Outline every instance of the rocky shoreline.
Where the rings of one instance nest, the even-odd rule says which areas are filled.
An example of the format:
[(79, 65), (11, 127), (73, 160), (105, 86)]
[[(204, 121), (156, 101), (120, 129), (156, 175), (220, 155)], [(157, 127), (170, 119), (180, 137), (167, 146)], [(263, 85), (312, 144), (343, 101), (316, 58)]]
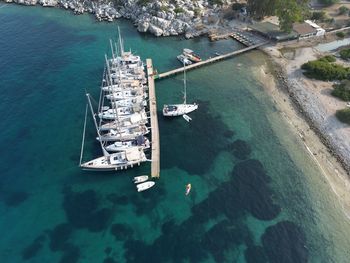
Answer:
[[(76, 14), (90, 13), (94, 15), (98, 21), (113, 21), (119, 18), (123, 18), (130, 19), (134, 24), (139, 32), (148, 32), (156, 36), (164, 36), (185, 35), (186, 39), (209, 33), (210, 25), (219, 21), (222, 6), (217, 5), (215, 0), (174, 0), (166, 1), (144, 0), (98, 0), (94, 1), (74, 0), (1, 0), (7, 3), (14, 3), (24, 5), (41, 5), (44, 7), (58, 7), (73, 11)], [(226, 6), (232, 2), (229, 0), (224, 0), (222, 5)]]
[(283, 92), (286, 92), (296, 109), (306, 121), (310, 127), (317, 135), (322, 142), (326, 147), (331, 155), (338, 161), (346, 172), (349, 177), (350, 175), (350, 166), (349, 157), (346, 152), (343, 152), (341, 148), (327, 134), (327, 131), (322, 128), (319, 124), (318, 117), (314, 115), (312, 111), (305, 103), (305, 97), (306, 95), (301, 92), (298, 92), (293, 83), (291, 83), (287, 76), (288, 75), (285, 69), (275, 61), (271, 58), (271, 62), (273, 65), (274, 71), (274, 75), (277, 79), (278, 83), (277, 87), (282, 89)]

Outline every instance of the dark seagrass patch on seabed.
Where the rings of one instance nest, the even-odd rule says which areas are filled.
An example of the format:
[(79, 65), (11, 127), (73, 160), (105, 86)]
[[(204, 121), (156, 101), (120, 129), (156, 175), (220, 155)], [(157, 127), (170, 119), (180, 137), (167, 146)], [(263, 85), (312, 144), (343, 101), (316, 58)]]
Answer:
[(109, 258), (105, 258), (103, 262), (104, 263), (117, 263), (117, 261), (116, 261), (111, 257), (107, 257)]
[(79, 247), (76, 246), (72, 244), (66, 244), (64, 250), (63, 249), (63, 254), (59, 262), (60, 263), (74, 263), (78, 262), (78, 261), (80, 257), (80, 251)]
[(245, 258), (247, 263), (267, 263), (267, 257), (264, 251), (263, 247), (259, 246), (248, 246), (244, 253)]
[(246, 228), (240, 225), (236, 225), (232, 224), (229, 220), (223, 220), (216, 224), (206, 232), (202, 241), (202, 245), (206, 251), (210, 251), (216, 262), (225, 262), (225, 256), (224, 252), (229, 249), (239, 245), (239, 244), (243, 243), (249, 233)]
[(43, 235), (39, 235), (30, 245), (23, 249), (21, 254), (23, 260), (27, 260), (31, 259), (37, 255), (37, 254), (41, 249), (45, 240), (45, 235), (41, 234)]
[(201, 224), (197, 224), (191, 220), (187, 220), (180, 225), (177, 225), (172, 222), (165, 223), (166, 225), (163, 229), (162, 235), (158, 238), (150, 245), (138, 240), (129, 240), (123, 244), (126, 251), (125, 256), (127, 262), (182, 262), (186, 259), (190, 262), (200, 262), (207, 258), (207, 253), (200, 244), (201, 238), (205, 234), (204, 228)]
[(69, 189), (65, 189), (64, 196), (63, 207), (66, 213), (67, 218), (70, 224), (76, 228), (85, 228), (92, 232), (99, 232), (107, 228), (109, 223), (112, 216), (112, 210), (108, 208), (98, 208), (98, 200), (96, 192), (92, 190), (87, 190), (83, 192), (74, 192)]
[(4, 195), (4, 202), (7, 206), (14, 207), (18, 206), (19, 205), (26, 200), (29, 196), (30, 195), (26, 192), (20, 191), (22, 192), (18, 192), (6, 193)]
[(245, 141), (239, 139), (235, 141), (228, 146), (228, 150), (237, 158), (243, 160), (248, 158), (251, 152), (251, 148), (249, 144)]
[[(159, 187), (153, 188), (152, 191), (146, 191), (139, 193), (134, 193), (129, 197), (130, 202), (134, 205), (135, 213), (139, 216), (145, 214), (149, 214), (149, 212), (156, 208), (158, 204), (163, 198), (166, 194), (166, 192), (165, 187)], [(161, 182), (160, 180), (158, 186), (162, 183)]]
[[(213, 116), (209, 109), (209, 102), (199, 101), (200, 110), (191, 113), (192, 122), (188, 123), (181, 117), (171, 118), (163, 118), (159, 123), (162, 134), (161, 152), (168, 157), (162, 160), (162, 169), (168, 169), (174, 167), (178, 167), (190, 174), (198, 174), (196, 175), (206, 174), (210, 168), (219, 152), (223, 150), (231, 141), (231, 137), (233, 133), (221, 119), (220, 115)], [(178, 147), (180, 141), (183, 147)]]
[(120, 241), (124, 241), (128, 239), (132, 238), (134, 230), (128, 225), (126, 224), (120, 224), (116, 223), (111, 226), (111, 232), (115, 239)]
[(121, 196), (115, 193), (111, 193), (107, 195), (106, 199), (112, 203), (112, 204), (117, 205), (126, 205), (129, 203), (129, 199), (128, 196), (124, 195)]
[(58, 225), (53, 229), (54, 230), (49, 231), (49, 235), (50, 241), (49, 246), (52, 251), (55, 251), (64, 250), (71, 235), (73, 231), (73, 227), (69, 224), (67, 223), (63, 223)]
[(268, 184), (271, 179), (265, 172), (261, 163), (256, 160), (250, 159), (237, 164), (234, 168), (232, 173), (234, 178), (233, 181), (233, 188), (238, 195), (241, 205), (252, 214), (255, 218), (262, 220), (271, 220), (277, 217), (281, 210), (279, 206), (275, 204), (272, 198), (273, 193), (270, 189)]
[(270, 263), (304, 263), (308, 262), (308, 250), (306, 246), (306, 238), (304, 232), (297, 225), (292, 222), (288, 221), (283, 221), (267, 228), (265, 232), (262, 236), (262, 241), (264, 249), (268, 257)]

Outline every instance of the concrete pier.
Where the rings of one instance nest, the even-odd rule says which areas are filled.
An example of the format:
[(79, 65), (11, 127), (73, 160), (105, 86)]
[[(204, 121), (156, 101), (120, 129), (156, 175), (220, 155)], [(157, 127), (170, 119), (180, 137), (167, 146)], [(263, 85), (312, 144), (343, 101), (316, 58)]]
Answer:
[(183, 67), (159, 74), (155, 76), (156, 79), (160, 79), (164, 78), (183, 72), (184, 68), (187, 70), (194, 69), (215, 62), (226, 59), (231, 57), (257, 48), (268, 43), (268, 41), (266, 41), (258, 44), (252, 45), (248, 47), (235, 51), (225, 54), (221, 55), (196, 63)]
[(154, 178), (154, 177), (159, 178), (160, 174), (160, 153), (159, 130), (157, 114), (156, 97), (155, 91), (154, 74), (153, 67), (151, 59), (146, 59), (147, 71), (148, 82), (149, 92), (149, 106), (150, 110), (151, 132), (151, 160), (152, 158), (151, 167), (151, 177)]

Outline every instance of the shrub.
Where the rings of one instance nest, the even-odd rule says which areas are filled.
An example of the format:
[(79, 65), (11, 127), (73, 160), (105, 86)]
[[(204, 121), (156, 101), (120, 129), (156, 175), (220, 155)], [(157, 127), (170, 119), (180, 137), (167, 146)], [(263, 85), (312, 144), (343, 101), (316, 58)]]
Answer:
[(241, 9), (242, 8), (246, 6), (245, 4), (241, 3), (233, 3), (232, 6), (232, 10), (236, 11), (240, 11)]
[(349, 81), (345, 81), (339, 84), (334, 84), (333, 86), (334, 90), (331, 93), (332, 95), (341, 99), (344, 101), (350, 101), (350, 83)]
[(310, 61), (302, 65), (301, 69), (305, 70), (304, 75), (310, 78), (314, 78), (320, 80), (341, 80), (348, 79), (350, 75), (350, 69), (336, 64), (331, 63), (335, 59), (327, 56), (318, 60), (312, 61)]
[(339, 52), (341, 53), (339, 53), (341, 58), (345, 60), (349, 59), (350, 57), (350, 48), (348, 49), (344, 49)]
[(331, 63), (336, 61), (336, 58), (335, 57), (331, 55), (326, 55), (328, 56), (325, 56), (319, 59), (319, 61), (327, 62), (331, 62)]
[(349, 9), (347, 7), (343, 6), (342, 6), (340, 7), (339, 7), (338, 11), (339, 15), (343, 15), (349, 13)]
[(201, 15), (201, 9), (199, 8), (195, 8), (194, 10), (194, 14), (197, 18), (198, 17)]
[(144, 6), (151, 2), (151, 0), (138, 0), (138, 4), (142, 6)]
[(338, 32), (337, 31), (336, 36), (340, 38), (344, 38), (345, 37), (345, 33), (341, 31), (342, 32)]
[(209, 3), (213, 5), (215, 4), (218, 5), (222, 5), (223, 4), (223, 0), (209, 0)]
[(161, 11), (168, 12), (169, 11), (169, 7), (167, 6), (161, 6), (160, 9)]
[(326, 18), (326, 13), (323, 11), (319, 11), (321, 12), (313, 12), (311, 16), (311, 20), (324, 21)]
[(340, 121), (344, 123), (350, 124), (350, 108), (345, 108), (347, 109), (337, 110), (336, 112), (336, 116), (338, 119)]
[(185, 10), (181, 7), (177, 7), (179, 6), (175, 7), (174, 11), (176, 14), (179, 13), (183, 13), (184, 11)]

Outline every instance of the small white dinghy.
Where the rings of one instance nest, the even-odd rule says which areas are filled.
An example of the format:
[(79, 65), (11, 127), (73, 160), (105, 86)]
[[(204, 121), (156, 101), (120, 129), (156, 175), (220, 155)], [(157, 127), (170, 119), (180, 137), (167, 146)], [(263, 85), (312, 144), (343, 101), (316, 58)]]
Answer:
[(189, 122), (193, 119), (192, 118), (185, 114), (184, 113), (183, 118), (188, 122)]
[(143, 175), (139, 176), (135, 177), (134, 176), (133, 181), (135, 184), (142, 183), (148, 180), (148, 175)]
[(146, 190), (154, 186), (155, 184), (156, 183), (152, 181), (148, 181), (148, 182), (141, 183), (136, 185), (138, 193), (139, 192), (141, 192)]

